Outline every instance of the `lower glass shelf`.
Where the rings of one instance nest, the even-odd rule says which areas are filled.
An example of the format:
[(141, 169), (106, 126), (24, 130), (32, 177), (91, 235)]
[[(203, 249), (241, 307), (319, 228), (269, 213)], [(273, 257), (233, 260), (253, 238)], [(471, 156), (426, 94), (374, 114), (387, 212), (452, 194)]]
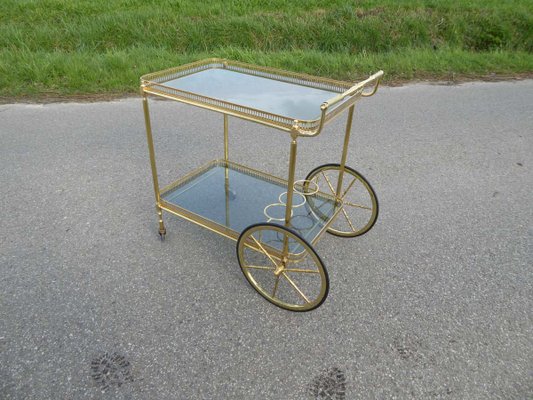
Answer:
[[(244, 229), (253, 224), (265, 222), (272, 222), (285, 226), (285, 216), (287, 192), (287, 181), (269, 175), (232, 162), (221, 160), (214, 160), (165, 188), (161, 191), (161, 201), (163, 208), (224, 235), (236, 239)], [(323, 193), (311, 185), (306, 190), (302, 184), (296, 183), (293, 195), (293, 203), (290, 227), (308, 241), (313, 244), (325, 229), (328, 224), (337, 214), (341, 208), (332, 196)], [(294, 253), (298, 249), (290, 249)], [(279, 247), (274, 243), (273, 247)]]

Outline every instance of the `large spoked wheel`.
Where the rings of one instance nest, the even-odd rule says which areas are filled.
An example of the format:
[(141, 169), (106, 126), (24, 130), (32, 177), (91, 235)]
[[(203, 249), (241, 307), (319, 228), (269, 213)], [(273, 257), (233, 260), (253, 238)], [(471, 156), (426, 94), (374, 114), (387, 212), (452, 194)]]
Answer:
[[(308, 242), (295, 232), (283, 226), (270, 223), (261, 223), (250, 226), (242, 232), (237, 243), (237, 255), (241, 269), (249, 283), (266, 299), (277, 306), (292, 311), (308, 311), (318, 308), (325, 300), (329, 291), (329, 278), (325, 267), (319, 256)], [(283, 248), (288, 245), (289, 252), (287, 256), (283, 256)]]
[[(371, 185), (360, 173), (349, 167), (345, 166), (345, 170), (340, 194), (340, 198), (342, 202), (342, 210), (333, 223), (328, 227), (327, 232), (337, 236), (346, 237), (354, 237), (362, 235), (370, 230), (374, 225), (378, 216), (379, 207), (377, 197)], [(326, 164), (316, 168), (308, 174), (305, 180), (315, 182), (324, 193), (331, 193), (334, 197), (336, 194), (340, 166), (339, 164)], [(309, 203), (313, 211), (320, 217), (320, 208), (315, 206), (315, 208), (311, 197)]]

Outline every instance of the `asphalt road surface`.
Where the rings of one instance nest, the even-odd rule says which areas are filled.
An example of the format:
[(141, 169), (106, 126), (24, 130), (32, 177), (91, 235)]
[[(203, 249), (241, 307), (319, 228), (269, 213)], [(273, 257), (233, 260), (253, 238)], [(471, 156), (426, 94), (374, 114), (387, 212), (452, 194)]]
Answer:
[[(166, 213), (167, 241), (159, 240), (141, 103), (138, 98), (90, 104), (2, 105), (0, 111), (0, 399), (522, 399), (533, 398), (532, 272), (533, 256), (533, 80), (501, 83), (470, 83), (457, 86), (416, 85), (381, 89), (374, 97), (362, 100), (357, 107), (347, 164), (363, 173), (372, 184), (380, 199), (380, 217), (374, 228), (361, 238), (345, 239), (325, 235), (315, 247), (330, 272), (331, 292), (323, 307), (308, 313), (291, 313), (269, 304), (250, 287), (238, 267), (234, 242)], [(194, 168), (223, 154), (222, 115), (167, 101), (150, 102), (161, 183), (166, 184)], [(285, 178), (288, 161), (288, 135), (230, 117), (230, 156), (240, 162)], [(344, 119), (337, 119), (317, 138), (299, 140), (297, 179), (301, 179), (312, 169), (323, 163), (339, 162)]]

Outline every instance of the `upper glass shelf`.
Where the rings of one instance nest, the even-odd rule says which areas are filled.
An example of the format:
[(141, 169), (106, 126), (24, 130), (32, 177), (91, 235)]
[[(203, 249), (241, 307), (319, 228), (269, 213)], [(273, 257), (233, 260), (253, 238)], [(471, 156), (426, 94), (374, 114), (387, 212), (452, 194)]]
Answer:
[[(141, 77), (141, 85), (143, 92), (172, 99), (216, 111), (247, 119), (286, 131), (292, 131), (297, 119), (298, 134), (314, 136), (325, 124), (352, 104), (360, 97), (362, 89), (339, 99), (339, 95), (345, 93), (354, 87), (351, 83), (259, 66), (221, 59), (207, 59), (166, 70), (147, 74)], [(328, 107), (322, 111), (321, 106), (328, 101)]]
[(281, 81), (224, 69), (214, 68), (201, 71), (165, 82), (165, 86), (236, 104), (242, 106), (298, 120), (313, 120), (320, 118), (320, 104), (336, 96), (338, 92), (330, 91)]

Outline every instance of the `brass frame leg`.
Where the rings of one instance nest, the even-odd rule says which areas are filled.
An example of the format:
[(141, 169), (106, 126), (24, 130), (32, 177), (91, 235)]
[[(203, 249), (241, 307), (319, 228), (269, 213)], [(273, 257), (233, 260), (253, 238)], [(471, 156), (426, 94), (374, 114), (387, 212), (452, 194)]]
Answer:
[(155, 159), (155, 154), (152, 134), (147, 95), (143, 91), (143, 106), (145, 121), (147, 138), (147, 142), (149, 151), (153, 182), (154, 190), (156, 201), (156, 211), (158, 216), (159, 228), (159, 233), (162, 240), (163, 240), (166, 234), (166, 229), (164, 225), (162, 214), (162, 210), (160, 206), (160, 190), (159, 188), (157, 171)]
[(224, 159), (226, 162), (229, 161), (229, 146), (228, 121), (228, 115), (224, 113)]
[(156, 210), (158, 215), (159, 229), (159, 234), (162, 240), (164, 240), (166, 233), (166, 229), (163, 220), (162, 214), (162, 210), (160, 206), (158, 205), (156, 205)]
[(349, 109), (349, 111), (346, 125), (344, 142), (339, 171), (338, 181), (336, 191), (336, 197), (340, 199), (342, 192), (341, 194), (346, 161), (351, 130), (353, 118), (354, 110), (354, 104)]
[[(288, 176), (287, 197), (286, 202), (285, 221), (285, 225), (287, 228), (291, 228), (291, 223), (292, 207), (294, 187), (295, 177), (296, 156), (297, 152), (297, 121), (295, 121), (295, 126), (291, 134), (290, 152), (289, 161), (289, 171)], [(284, 258), (288, 257), (289, 249), (288, 237), (286, 235), (284, 239), (283, 251), (282, 253)], [(285, 261), (283, 259), (283, 264)]]
[(225, 171), (225, 191), (226, 197), (225, 195), (226, 221), (226, 226), (230, 226), (230, 218), (229, 195), (230, 191), (229, 186), (229, 165), (228, 167), (229, 156), (228, 121), (228, 115), (224, 113), (223, 117), (224, 125), (224, 149)]

